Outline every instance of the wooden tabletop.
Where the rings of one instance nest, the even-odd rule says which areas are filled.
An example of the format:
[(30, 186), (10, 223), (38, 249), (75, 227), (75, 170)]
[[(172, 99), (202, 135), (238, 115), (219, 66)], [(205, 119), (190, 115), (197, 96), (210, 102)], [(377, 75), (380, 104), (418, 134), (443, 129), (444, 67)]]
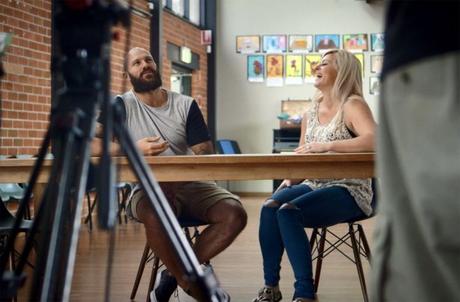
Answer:
[[(145, 157), (146, 162), (151, 168), (158, 181), (222, 180), (255, 180), (293, 178), (368, 178), (374, 176), (374, 153), (324, 153), (302, 155), (288, 154), (249, 154), (227, 155), (179, 156), (163, 156)], [(1, 159), (0, 164), (0, 183), (18, 182), (17, 183), (27, 182), (35, 159)], [(114, 157), (119, 167), (119, 180), (132, 182), (137, 181), (126, 158), (122, 157)], [(39, 178), (38, 183), (46, 183), (53, 160), (45, 160), (42, 172)]]

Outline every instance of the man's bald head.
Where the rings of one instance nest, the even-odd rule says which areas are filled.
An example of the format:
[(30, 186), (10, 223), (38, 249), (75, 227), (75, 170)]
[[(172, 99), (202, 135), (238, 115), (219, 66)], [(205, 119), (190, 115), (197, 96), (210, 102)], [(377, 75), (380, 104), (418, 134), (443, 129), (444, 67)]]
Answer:
[(162, 85), (161, 77), (157, 69), (157, 66), (150, 52), (143, 48), (135, 47), (130, 50), (127, 55), (125, 62), (125, 73), (129, 78), (133, 87), (136, 92), (145, 92), (157, 89), (159, 87)]
[(140, 47), (132, 47), (128, 52), (125, 58), (123, 66), (123, 71), (126, 72), (127, 72), (130, 60), (131, 58), (131, 61), (133, 57), (137, 55), (142, 54), (150, 56), (154, 62), (154, 63), (156, 67), (156, 63), (153, 59), (153, 57), (149, 51), (144, 48)]

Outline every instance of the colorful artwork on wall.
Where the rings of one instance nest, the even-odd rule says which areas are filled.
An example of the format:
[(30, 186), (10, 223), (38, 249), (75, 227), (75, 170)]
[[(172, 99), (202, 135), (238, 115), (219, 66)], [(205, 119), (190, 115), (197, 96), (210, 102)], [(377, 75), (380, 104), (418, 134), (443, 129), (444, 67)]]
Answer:
[(367, 51), (368, 49), (368, 35), (366, 34), (346, 34), (344, 35), (343, 36), (343, 49), (353, 52), (360, 51)]
[(380, 81), (379, 77), (373, 76), (372, 75), (369, 79), (369, 93), (372, 95), (379, 95), (380, 93)]
[(372, 33), (371, 36), (371, 50), (377, 52), (383, 52), (384, 48), (384, 34), (382, 33)]
[(236, 39), (236, 52), (239, 53), (256, 53), (260, 52), (260, 36), (256, 35), (251, 35), (253, 36), (237, 36)]
[(314, 82), (315, 70), (316, 66), (321, 63), (321, 55), (317, 54), (307, 54), (309, 55), (305, 55), (304, 74), (306, 83), (312, 83)]
[(361, 74), (363, 78), (364, 76), (364, 54), (362, 53), (356, 53), (353, 55), (357, 58), (361, 65)]
[(263, 52), (268, 53), (281, 53), (286, 52), (287, 46), (286, 35), (264, 35), (262, 39), (263, 43), (262, 42), (263, 48)]
[(316, 35), (315, 38), (315, 43), (316, 51), (318, 52), (322, 52), (326, 51), (330, 49), (336, 49), (340, 48), (340, 36), (337, 34), (330, 34), (328, 35)]
[(267, 55), (266, 58), (266, 67), (267, 73), (266, 80), (267, 86), (282, 86), (283, 84), (283, 75), (284, 71), (283, 68), (284, 64), (283, 55)]
[(371, 64), (370, 62), (371, 68), (371, 73), (381, 73), (382, 68), (383, 64), (383, 55), (371, 55)]
[(290, 35), (289, 38), (289, 51), (295, 53), (305, 53), (312, 52), (313, 50), (313, 35)]
[(298, 85), (302, 84), (303, 76), (302, 78), (303, 72), (303, 66), (302, 62), (303, 60), (303, 56), (301, 55), (286, 55), (285, 60), (285, 64), (286, 76), (285, 83), (288, 84), (294, 85)]
[(262, 55), (248, 55), (247, 58), (247, 78), (249, 82), (263, 82), (264, 80), (265, 68), (264, 56)]

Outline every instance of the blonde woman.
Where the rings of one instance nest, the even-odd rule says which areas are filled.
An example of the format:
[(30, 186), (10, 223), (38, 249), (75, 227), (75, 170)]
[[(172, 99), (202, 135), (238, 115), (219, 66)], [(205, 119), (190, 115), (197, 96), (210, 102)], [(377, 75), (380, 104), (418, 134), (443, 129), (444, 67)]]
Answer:
[[(283, 252), (286, 251), (295, 276), (293, 302), (315, 301), (315, 295), (312, 274), (312, 266), (309, 240), (303, 227), (324, 227), (371, 214), (372, 210), (370, 206), (373, 194), (370, 179), (290, 180), (286, 179), (270, 199), (265, 202), (261, 210), (259, 234), (259, 240), (262, 253), (265, 284), (253, 302), (270, 301), (280, 301), (282, 296), (278, 286), (280, 278), (280, 263)], [(362, 77), (359, 61), (350, 53), (344, 50), (331, 50), (324, 54), (320, 63), (315, 69), (315, 86), (318, 90), (314, 99), (314, 106), (303, 116), (301, 138), (296, 153), (327, 152), (361, 152), (374, 150), (375, 121), (367, 104), (363, 98), (362, 89)]]

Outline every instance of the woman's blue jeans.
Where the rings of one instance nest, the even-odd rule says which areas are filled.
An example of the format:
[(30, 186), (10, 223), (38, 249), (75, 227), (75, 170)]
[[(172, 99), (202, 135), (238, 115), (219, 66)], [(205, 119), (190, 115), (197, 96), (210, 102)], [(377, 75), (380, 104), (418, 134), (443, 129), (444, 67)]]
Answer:
[[(265, 286), (277, 286), (280, 279), (280, 262), (285, 248), (294, 273), (295, 281), (294, 286), (295, 290), (293, 298), (301, 297), (306, 298), (315, 298), (312, 273), (312, 261), (309, 240), (304, 228), (325, 227), (364, 216), (364, 214), (348, 191), (344, 187), (336, 186), (313, 190), (307, 185), (299, 184), (284, 189), (274, 194), (271, 198), (280, 204), (275, 206), (263, 206), (261, 211), (259, 231), (259, 240), (262, 252)], [(280, 207), (288, 202), (291, 206)]]

